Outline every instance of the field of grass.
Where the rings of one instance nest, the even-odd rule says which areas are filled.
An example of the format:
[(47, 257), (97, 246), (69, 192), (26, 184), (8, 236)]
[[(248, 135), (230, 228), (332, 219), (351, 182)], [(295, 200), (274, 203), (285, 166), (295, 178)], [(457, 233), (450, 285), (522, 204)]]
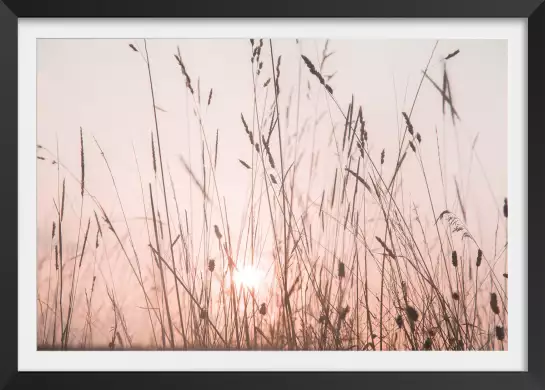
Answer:
[[(431, 89), (443, 108), (442, 117), (454, 127), (464, 122), (452, 91), (457, 81), (448, 77), (462, 51), (438, 54), (440, 43), (431, 47), (429, 61), (423, 64), (416, 93), (409, 98), (405, 110), (397, 110), (399, 129), (397, 139), (386, 148), (376, 141), (381, 129), (367, 125), (365, 109), (353, 95), (349, 102), (338, 100), (335, 90), (336, 71), (327, 65), (335, 55), (334, 45), (326, 41), (315, 54), (305, 53), (295, 39), (299, 52), (296, 68), (283, 66), (284, 58), (275, 52), (275, 40), (255, 39), (247, 41), (253, 99), (238, 109), (239, 128), (227, 131), (206, 125), (215, 103), (214, 87), (202, 92), (198, 69), (190, 68), (180, 48), (172, 53), (171, 64), (180, 74), (176, 82), (187, 100), (194, 139), (199, 139), (199, 165), (181, 148), (177, 161), (185, 176), (173, 175), (165, 156), (165, 132), (173, 130), (161, 125), (162, 104), (157, 100), (155, 84), (162, 76), (154, 73), (149, 41), (122, 42), (119, 47), (134, 54), (134, 61), (143, 63), (141, 78), (146, 81), (153, 124), (146, 157), (134, 151), (134, 161), (128, 161), (140, 177), (130, 200), (139, 202), (142, 235), (135, 234), (135, 222), (126, 214), (118, 178), (102, 145), (83, 125), (78, 129), (80, 142), (71, 152), (45, 143), (37, 146), (38, 164), (57, 173), (56, 194), (38, 192), (38, 197), (51, 197), (55, 213), (48, 232), (39, 236), (39, 247), (47, 249), (38, 255), (37, 344), (39, 349), (354, 350), (506, 350), (508, 337), (507, 242), (507, 194), (491, 194), (485, 174), (477, 190), (489, 204), (496, 204), (497, 214), (476, 216), (477, 207), (467, 205), (467, 191), (443, 169), (457, 160), (443, 154), (444, 136), (438, 128), (421, 127), (412, 115), (419, 102), (420, 87)], [(243, 216), (234, 213), (218, 181), (220, 175), (232, 175), (244, 206)], [(93, 176), (100, 175), (100, 186), (110, 188), (119, 214), (119, 222), (88, 182)], [(483, 245), (472, 221), (487, 218), (495, 227), (493, 245)], [(221, 147), (231, 131), (244, 136), (238, 150)], [(80, 163), (77, 169), (64, 163), (63, 156), (77, 151)], [(481, 164), (473, 139), (469, 150), (470, 164)], [(221, 169), (226, 160), (236, 161), (237, 175)], [(428, 74), (429, 66), (441, 67), (441, 79)], [(416, 187), (423, 196), (418, 205), (410, 198)], [(182, 197), (174, 182), (190, 183)], [(289, 72), (298, 81), (292, 86), (283, 82)], [(75, 212), (67, 213), (67, 197), (71, 197)], [(316, 138), (325, 138), (328, 148), (315, 145)], [(303, 105), (314, 114), (302, 117)], [(423, 158), (424, 148), (436, 159)], [(328, 134), (318, 129), (328, 122)], [(327, 103), (319, 111), (318, 98)], [(131, 140), (121, 147), (131, 148)]]

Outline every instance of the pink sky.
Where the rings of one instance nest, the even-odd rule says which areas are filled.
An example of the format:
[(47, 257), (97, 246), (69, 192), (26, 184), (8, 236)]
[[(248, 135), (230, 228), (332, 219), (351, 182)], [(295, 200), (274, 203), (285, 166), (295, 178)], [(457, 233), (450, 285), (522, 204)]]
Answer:
[[(135, 161), (133, 146), (140, 166), (145, 193), (148, 181), (154, 182), (150, 146), (150, 133), (155, 131), (146, 65), (140, 55), (128, 48), (131, 43), (143, 49), (143, 40), (39, 39), (37, 73), (37, 142), (55, 153), (57, 140), (62, 161), (77, 178), (80, 170), (79, 127), (83, 128), (85, 148), (87, 189), (100, 200), (114, 223), (122, 222), (122, 216), (108, 172), (93, 139), (99, 142), (112, 168), (132, 233), (143, 245), (147, 245), (147, 232), (144, 224), (140, 180)], [(457, 49), (461, 52), (447, 63), (454, 103), (462, 121), (453, 127), (448, 115), (443, 118), (440, 95), (427, 80), (423, 82), (412, 117), (413, 126), (422, 136), (421, 150), (436, 214), (445, 209), (459, 213), (453, 179), (457, 178), (463, 196), (468, 217), (467, 225), (481, 245), (493, 254), (495, 230), (499, 219), (501, 242), (505, 242), (505, 221), (498, 216), (507, 190), (507, 42), (498, 40), (441, 40), (430, 63), (429, 74), (439, 85), (442, 77), (442, 58)], [(236, 236), (242, 229), (251, 189), (251, 175), (237, 160), (252, 161), (252, 152), (240, 119), (241, 112), (252, 127), (253, 87), (250, 57), (251, 47), (248, 40), (180, 40), (148, 40), (148, 46), (157, 104), (167, 112), (158, 112), (165, 170), (170, 169), (181, 209), (188, 209), (196, 236), (200, 236), (202, 220), (202, 199), (180, 163), (180, 155), (191, 162), (200, 175), (201, 135), (185, 87), (185, 82), (173, 56), (178, 45), (195, 89), (199, 80), (206, 137), (212, 149), (219, 128), (217, 185), (228, 206), (229, 219)], [(344, 40), (329, 42), (329, 49), (335, 52), (326, 63), (324, 74), (337, 72), (331, 83), (337, 101), (345, 112), (354, 93), (356, 105), (362, 105), (371, 153), (377, 161), (383, 148), (387, 151), (383, 172), (394, 172), (402, 110), (409, 112), (424, 69), (435, 44), (433, 40)], [(301, 72), (300, 126), (308, 119), (324, 114), (313, 135), (310, 131), (301, 138), (298, 151), (304, 151), (296, 191), (319, 204), (323, 188), (330, 194), (335, 168), (341, 168), (331, 136), (332, 127), (336, 124), (335, 137), (341, 139), (345, 119), (303, 65)], [(316, 64), (324, 46), (323, 40), (303, 40), (299, 46), (294, 40), (273, 40), (274, 56), (282, 55), (280, 82), (280, 104), (284, 140), (297, 132), (296, 108), (300, 51)], [(57, 198), (57, 167), (38, 160), (38, 201), (39, 257), (49, 256), (51, 227), (56, 212), (52, 200)], [(403, 172), (404, 208), (408, 216), (414, 206), (418, 208), (424, 224), (431, 229), (433, 220), (423, 178), (416, 159), (408, 158)], [(67, 228), (76, 239), (80, 200), (78, 183), (67, 176)], [(272, 233), (264, 227), (259, 240), (263, 255), (263, 269), (271, 263), (270, 242)], [(113, 273), (134, 284), (124, 259), (112, 261)], [(318, 165), (309, 188), (308, 173), (312, 144), (319, 153)], [(265, 43), (263, 71), (258, 82), (261, 86), (271, 75), (270, 54)], [(437, 156), (436, 128), (448, 191), (444, 196)], [(140, 304), (139, 298), (125, 291), (121, 298), (130, 307)], [(219, 225), (219, 209), (214, 206), (210, 217)], [(92, 203), (87, 199), (84, 215), (92, 216)], [(211, 87), (213, 91), (212, 103), (208, 108), (206, 102)], [(246, 236), (233, 238), (245, 248)], [(311, 87), (311, 100), (307, 100), (307, 79)], [(292, 102), (288, 121), (285, 110)], [(167, 191), (171, 193), (167, 170)], [(130, 313), (135, 319), (143, 313)], [(259, 95), (261, 105), (266, 96)]]

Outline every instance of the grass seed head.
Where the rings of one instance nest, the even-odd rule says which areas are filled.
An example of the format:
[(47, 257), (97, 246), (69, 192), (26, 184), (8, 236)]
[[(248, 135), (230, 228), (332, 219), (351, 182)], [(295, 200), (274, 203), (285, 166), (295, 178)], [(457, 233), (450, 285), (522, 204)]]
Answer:
[(219, 241), (220, 240), (222, 239), (222, 235), (220, 231), (218, 226), (216, 225), (214, 225), (215, 234)]
[(500, 311), (498, 304), (497, 298), (497, 294), (495, 293), (491, 293), (490, 302), (490, 306), (492, 310), (495, 314), (499, 315)]
[(403, 318), (401, 314), (397, 316), (395, 320), (396, 320), (396, 323), (399, 329), (400, 327), (400, 330), (403, 326)]
[(505, 332), (503, 327), (501, 326), (497, 326), (495, 327), (496, 337), (499, 341), (503, 341), (505, 337)]
[(338, 267), (338, 274), (339, 278), (344, 278), (345, 276), (345, 264), (343, 262), (339, 262)]
[(418, 321), (419, 315), (415, 308), (414, 308), (411, 306), (407, 306), (405, 310), (406, 310), (407, 317), (408, 317), (410, 321), (414, 322)]
[(458, 258), (457, 253), (454, 249), (454, 251), (452, 251), (452, 263), (455, 268), (458, 266)]
[(482, 256), (483, 254), (481, 249), (478, 249), (478, 251), (476, 265), (478, 268), (481, 264), (482, 260)]
[(215, 268), (215, 260), (211, 259), (210, 259), (208, 263), (208, 270), (211, 272), (213, 272)]

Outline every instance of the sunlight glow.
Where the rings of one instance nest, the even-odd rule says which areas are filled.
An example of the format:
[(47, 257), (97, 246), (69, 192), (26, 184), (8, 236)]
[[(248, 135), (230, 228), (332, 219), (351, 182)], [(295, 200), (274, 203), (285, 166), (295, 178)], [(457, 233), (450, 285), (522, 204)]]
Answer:
[(256, 291), (264, 279), (264, 272), (253, 266), (249, 265), (239, 268), (238, 270), (234, 272), (233, 277), (234, 281), (237, 286), (241, 286), (242, 285), (248, 288)]

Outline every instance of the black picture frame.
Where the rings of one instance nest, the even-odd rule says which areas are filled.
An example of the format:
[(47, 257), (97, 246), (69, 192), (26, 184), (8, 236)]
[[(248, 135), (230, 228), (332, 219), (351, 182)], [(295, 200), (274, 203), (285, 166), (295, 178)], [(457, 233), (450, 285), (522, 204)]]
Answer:
[[(3, 249), (0, 270), (0, 389), (39, 388), (82, 388), (97, 389), (130, 387), (145, 388), (220, 388), (227, 385), (237, 388), (263, 387), (276, 389), (287, 386), (291, 388), (353, 388), (476, 389), (545, 389), (545, 284), (542, 279), (545, 275), (544, 256), (540, 245), (544, 237), (545, 199), (542, 169), (545, 165), (545, 114), (545, 6), (541, 0), (458, 0), (454, 2), (439, 2), (435, 0), (408, 1), (400, 0), (364, 2), (336, 0), (334, 6), (321, 0), (292, 2), (282, 1), (269, 2), (241, 1), (237, 2), (209, 1), (188, 2), (156, 0), (152, 2), (104, 1), (44, 1), (3, 0), (0, 4), (0, 126), (2, 130), (0, 160), (2, 169), (1, 212), (3, 219), (0, 241)], [(527, 18), (528, 56), (528, 134), (527, 166), (528, 216), (528, 372), (488, 373), (438, 372), (329, 373), (323, 372), (289, 373), (279, 372), (245, 373), (241, 372), (159, 373), (48, 373), (17, 372), (17, 294), (18, 256), (16, 244), (20, 238), (17, 232), (17, 171), (14, 162), (18, 159), (17, 102), (17, 47), (18, 19), (27, 17), (353, 17), (512, 17)]]

